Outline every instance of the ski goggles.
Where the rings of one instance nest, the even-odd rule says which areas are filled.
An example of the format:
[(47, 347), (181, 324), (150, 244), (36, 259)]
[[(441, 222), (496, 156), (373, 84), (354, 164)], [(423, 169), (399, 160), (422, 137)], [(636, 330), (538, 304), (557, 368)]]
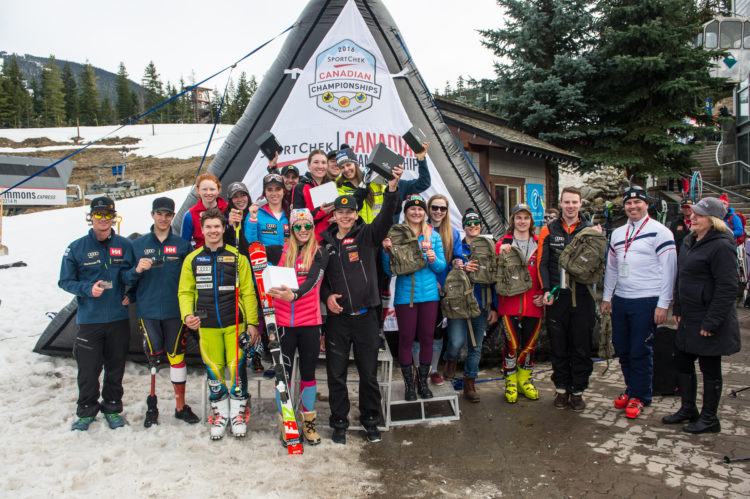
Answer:
[(313, 224), (309, 223), (304, 223), (306, 224), (302, 224), (294, 225), (293, 227), (296, 232), (297, 232), (301, 231), (304, 227), (304, 230), (309, 231), (313, 228)]
[(115, 216), (115, 214), (111, 212), (96, 212), (91, 214), (92, 218), (99, 220), (103, 218), (106, 220), (112, 220)]

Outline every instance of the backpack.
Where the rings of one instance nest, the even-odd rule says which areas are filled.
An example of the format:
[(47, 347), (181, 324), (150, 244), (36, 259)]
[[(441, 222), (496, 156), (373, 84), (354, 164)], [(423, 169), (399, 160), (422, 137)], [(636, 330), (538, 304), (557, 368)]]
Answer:
[(735, 239), (735, 244), (738, 245), (743, 245), (746, 239), (745, 229), (746, 225), (746, 218), (743, 213), (739, 211), (735, 211), (735, 214), (740, 218), (743, 230), (743, 234)]
[(566, 271), (565, 282), (566, 286), (572, 282), (573, 306), (575, 306), (575, 283), (586, 284), (593, 297), (595, 297), (593, 286), (602, 280), (605, 268), (607, 247), (608, 243), (606, 237), (593, 227), (586, 227), (580, 231), (562, 251), (559, 258), (559, 266)]
[(495, 288), (498, 295), (505, 296), (514, 296), (522, 294), (531, 289), (532, 285), (532, 281), (523, 252), (517, 246), (512, 246), (508, 253), (502, 251), (498, 254), (496, 283)]
[(476, 284), (490, 285), (496, 283), (497, 265), (497, 258), (495, 254), (494, 242), (490, 237), (480, 236), (474, 238), (470, 244), (470, 255), (469, 260), (478, 260), (479, 268), (477, 271), (469, 273), (470, 281)]
[(474, 286), (469, 279), (465, 271), (458, 269), (452, 269), (447, 275), (441, 291), (441, 296), (440, 305), (443, 316), (448, 319), (466, 319), (473, 347), (476, 346), (476, 340), (474, 336), (471, 319), (479, 316), (481, 312), (476, 298), (474, 295)]
[[(417, 236), (406, 223), (394, 225), (390, 228), (387, 235), (391, 240), (392, 245), (389, 251), (390, 255), (390, 266), (392, 275), (407, 275), (411, 274), (411, 286), (410, 307), (413, 307), (413, 301), (415, 285), (415, 280), (414, 273), (427, 267), (427, 262), (425, 258)], [(429, 238), (431, 234), (427, 233), (424, 238)]]

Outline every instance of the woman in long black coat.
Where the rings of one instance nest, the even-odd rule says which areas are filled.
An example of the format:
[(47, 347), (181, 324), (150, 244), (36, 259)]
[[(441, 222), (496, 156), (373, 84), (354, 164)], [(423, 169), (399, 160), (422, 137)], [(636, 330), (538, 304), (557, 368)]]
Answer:
[[(705, 198), (693, 206), (691, 218), (691, 233), (685, 237), (678, 259), (678, 276), (673, 311), (678, 327), (676, 337), (679, 389), (681, 396), (681, 407), (677, 412), (662, 419), (665, 424), (689, 423), (682, 430), (689, 433), (721, 432), (717, 412), (722, 387), (721, 356), (734, 354), (740, 350), (740, 335), (735, 301), (737, 294), (738, 279), (737, 258), (732, 233), (722, 220), (726, 210), (721, 201), (715, 198)], [(702, 410), (699, 415), (696, 404), (697, 384), (695, 370), (695, 359), (698, 359), (704, 382)]]

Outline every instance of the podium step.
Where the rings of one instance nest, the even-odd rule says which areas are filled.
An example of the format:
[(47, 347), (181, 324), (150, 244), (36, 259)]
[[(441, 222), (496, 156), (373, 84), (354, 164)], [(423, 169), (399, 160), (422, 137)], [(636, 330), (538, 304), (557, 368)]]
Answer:
[(405, 391), (403, 381), (394, 380), (391, 386), (390, 417), (390, 426), (417, 424), (432, 421), (453, 421), (461, 419), (458, 398), (459, 392), (455, 391), (449, 383), (439, 386), (429, 385), (434, 397), (430, 399), (423, 399), (419, 398), (415, 401), (405, 401), (404, 396)]

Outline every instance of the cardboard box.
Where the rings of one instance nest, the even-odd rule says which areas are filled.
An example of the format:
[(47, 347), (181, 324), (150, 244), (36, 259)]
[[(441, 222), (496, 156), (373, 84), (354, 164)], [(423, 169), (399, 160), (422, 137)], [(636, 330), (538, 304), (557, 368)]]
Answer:
[(404, 163), (404, 157), (389, 149), (385, 144), (381, 142), (374, 147), (368, 159), (366, 166), (387, 180), (391, 180), (395, 177), (391, 173), (393, 168)]
[(329, 182), (310, 189), (310, 194), (312, 199), (313, 207), (317, 208), (326, 203), (333, 203), (338, 196), (338, 191), (335, 182)]
[(266, 289), (276, 288), (281, 289), (282, 285), (286, 286), (293, 291), (299, 290), (299, 286), (295, 270), (294, 268), (277, 266), (268, 266), (262, 271), (263, 282)]

